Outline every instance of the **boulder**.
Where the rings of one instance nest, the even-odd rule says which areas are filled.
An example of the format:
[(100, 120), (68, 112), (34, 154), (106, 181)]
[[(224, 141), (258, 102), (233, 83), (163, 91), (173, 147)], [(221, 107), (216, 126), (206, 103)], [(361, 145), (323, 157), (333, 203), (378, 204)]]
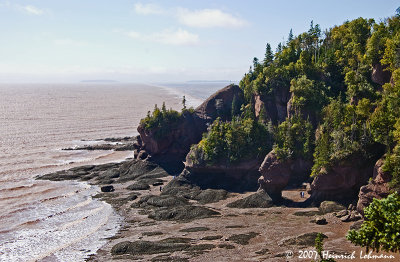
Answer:
[(348, 211), (346, 210), (342, 210), (338, 212), (337, 212), (335, 216), (339, 218), (343, 217), (347, 215), (348, 215)]
[(305, 181), (308, 177), (312, 166), (312, 161), (304, 160), (300, 158), (294, 159), (280, 160), (277, 156), (274, 151), (271, 151), (265, 158), (261, 165), (259, 169), (261, 175), (258, 181), (260, 188), (264, 190), (273, 198), (280, 198), (282, 190), (290, 183), (296, 184), (300, 184)]
[(319, 210), (321, 214), (325, 214), (335, 212), (341, 211), (346, 209), (344, 206), (340, 204), (333, 201), (324, 201), (320, 204), (319, 209)]
[(312, 221), (318, 225), (326, 225), (327, 223), (327, 222), (326, 218), (322, 217), (317, 217)]
[(350, 226), (350, 230), (359, 230), (364, 221), (362, 220), (360, 220), (355, 222)]
[(391, 175), (388, 174), (383, 171), (384, 158), (380, 158), (376, 163), (373, 170), (373, 177), (371, 181), (366, 185), (361, 187), (359, 193), (358, 197), (359, 197), (357, 204), (357, 210), (360, 214), (364, 215), (364, 210), (373, 200), (375, 198), (379, 199), (387, 197), (389, 194), (390, 189), (389, 187), (389, 183), (391, 179)]
[(135, 182), (137, 183), (132, 184), (127, 187), (128, 190), (146, 190), (150, 189), (150, 186), (148, 184), (140, 182)]
[(101, 188), (101, 192), (113, 192), (114, 191), (114, 187), (111, 185), (107, 185), (109, 186), (102, 186)]

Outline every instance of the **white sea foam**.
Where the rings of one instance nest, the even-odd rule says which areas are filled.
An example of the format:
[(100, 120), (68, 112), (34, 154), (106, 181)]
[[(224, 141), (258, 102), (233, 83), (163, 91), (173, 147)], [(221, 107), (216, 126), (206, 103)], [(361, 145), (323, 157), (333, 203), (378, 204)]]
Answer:
[[(105, 238), (115, 235), (118, 230), (121, 223), (121, 218), (115, 213), (110, 205), (104, 202), (91, 198), (91, 195), (98, 192), (98, 188), (82, 183), (78, 183), (81, 190), (79, 194), (75, 194), (71, 197), (58, 200), (56, 203), (44, 203), (36, 204), (35, 211), (29, 210), (24, 215), (21, 211), (21, 216), (30, 214), (31, 219), (39, 218), (36, 223), (30, 224), (12, 232), (4, 233), (0, 236), (0, 261), (35, 261), (46, 258), (46, 261), (82, 261), (90, 255), (94, 253), (106, 242)], [(85, 252), (81, 251), (84, 246)]]
[[(86, 151), (64, 151), (60, 149), (99, 143), (93, 139), (112, 137), (132, 136), (137, 134), (136, 128), (140, 120), (156, 104), (161, 105), (164, 100), (168, 106), (178, 111), (181, 107), (182, 95), (186, 96), (188, 106), (198, 106), (205, 98), (196, 94), (195, 87), (189, 90), (180, 88), (168, 87), (164, 88), (145, 85), (115, 83), (106, 85), (86, 84), (67, 85), (39, 84), (32, 85), (28, 84), (16, 85), (0, 84), (0, 135), (0, 211), (0, 261), (30, 261), (42, 259), (46, 261), (82, 261), (106, 243), (105, 238), (113, 236), (118, 230), (121, 219), (112, 209), (110, 205), (91, 197), (99, 189), (88, 184), (68, 181), (56, 182), (33, 180), (36, 176), (81, 165), (106, 163), (119, 161), (132, 156), (132, 152)], [(208, 93), (203, 87), (200, 94)]]

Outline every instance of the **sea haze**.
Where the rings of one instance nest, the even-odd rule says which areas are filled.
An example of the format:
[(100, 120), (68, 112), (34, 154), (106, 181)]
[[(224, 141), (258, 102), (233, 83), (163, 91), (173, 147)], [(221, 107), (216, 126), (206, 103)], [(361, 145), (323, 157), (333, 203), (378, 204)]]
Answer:
[(106, 243), (105, 238), (113, 236), (119, 229), (122, 219), (107, 203), (91, 198), (100, 188), (80, 182), (55, 182), (35, 180), (35, 176), (80, 165), (121, 161), (132, 156), (132, 152), (94, 151), (63, 151), (64, 148), (96, 143), (96, 140), (108, 137), (120, 137), (137, 135), (136, 129), (139, 122), (154, 105), (166, 102), (167, 108), (180, 109), (182, 96), (186, 96), (188, 106), (195, 107), (211, 94), (227, 84), (226, 83), (209, 83), (166, 84), (155, 86), (136, 84), (106, 83), (56, 84), (0, 84), (0, 210), (0, 261), (82, 261)]

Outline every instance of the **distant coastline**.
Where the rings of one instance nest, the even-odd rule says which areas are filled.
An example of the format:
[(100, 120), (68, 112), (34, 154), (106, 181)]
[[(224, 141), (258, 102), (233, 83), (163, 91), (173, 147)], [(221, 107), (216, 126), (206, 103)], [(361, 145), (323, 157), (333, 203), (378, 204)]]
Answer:
[(120, 81), (112, 80), (82, 80), (81, 83), (117, 83)]

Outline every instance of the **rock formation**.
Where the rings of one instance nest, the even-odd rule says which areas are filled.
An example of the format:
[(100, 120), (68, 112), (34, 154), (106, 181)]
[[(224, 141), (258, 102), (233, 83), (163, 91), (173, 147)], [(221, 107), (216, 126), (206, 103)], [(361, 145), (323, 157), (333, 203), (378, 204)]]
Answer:
[(289, 86), (287, 87), (283, 85), (274, 89), (274, 93), (271, 95), (258, 95), (254, 96), (254, 105), (255, 113), (256, 117), (259, 117), (262, 109), (265, 113), (266, 120), (271, 121), (274, 123), (282, 122), (286, 119), (287, 113), (287, 104), (290, 98)]
[(312, 161), (304, 160), (300, 158), (294, 159), (280, 160), (277, 156), (274, 151), (271, 151), (265, 158), (259, 169), (261, 176), (258, 180), (259, 185), (261, 189), (265, 190), (272, 198), (280, 198), (283, 189), (290, 184), (300, 184), (306, 180), (310, 174), (312, 165)]
[(387, 68), (378, 63), (372, 66), (371, 80), (375, 83), (382, 85), (391, 81), (391, 75), (390, 71), (384, 70)]
[(323, 170), (319, 175), (315, 177), (311, 185), (311, 197), (316, 203), (326, 200), (345, 201), (350, 201), (356, 198), (359, 190), (361, 186), (367, 183), (373, 172), (373, 165), (362, 157), (358, 156), (353, 156), (345, 160), (341, 161), (327, 170)]
[(359, 199), (357, 205), (357, 210), (360, 214), (364, 215), (364, 210), (372, 201), (375, 198), (379, 199), (387, 197), (389, 194), (389, 183), (391, 179), (391, 176), (383, 171), (383, 165), (384, 161), (382, 157), (376, 163), (374, 167), (373, 174), (373, 179), (366, 185), (361, 187), (359, 193)]
[(257, 180), (260, 175), (258, 170), (262, 159), (245, 160), (236, 164), (225, 165), (223, 164), (217, 164), (209, 165), (205, 163), (195, 163), (191, 158), (189, 153), (186, 159), (185, 165), (185, 169), (183, 173), (186, 179), (187, 179), (192, 183), (202, 188), (224, 189), (230, 191), (240, 192), (247, 191), (256, 191), (258, 186), (257, 184)]
[(138, 130), (140, 137), (142, 151), (146, 151), (151, 157), (155, 161), (172, 173), (180, 172), (183, 168), (182, 162), (189, 151), (192, 144), (198, 143), (201, 139), (204, 132), (206, 132), (208, 125), (212, 123), (218, 116), (223, 120), (231, 120), (232, 105), (233, 99), (239, 106), (244, 102), (243, 91), (236, 85), (230, 85), (215, 93), (192, 112), (188, 111), (183, 112), (178, 121), (172, 125), (167, 127), (169, 132), (161, 137), (156, 136), (158, 127), (148, 131), (143, 125), (139, 125)]

